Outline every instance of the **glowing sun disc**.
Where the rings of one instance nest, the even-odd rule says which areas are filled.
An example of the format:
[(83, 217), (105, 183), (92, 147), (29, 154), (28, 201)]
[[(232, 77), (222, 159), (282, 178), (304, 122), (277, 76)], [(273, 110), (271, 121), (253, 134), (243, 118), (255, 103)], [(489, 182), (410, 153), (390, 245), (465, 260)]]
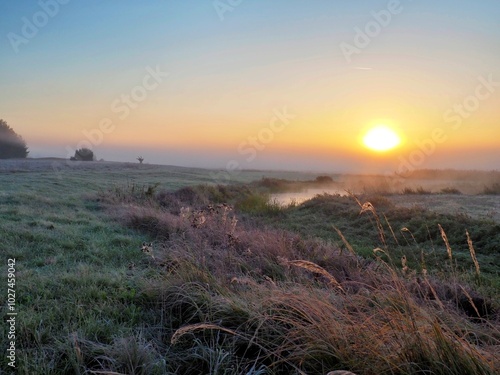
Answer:
[(375, 151), (387, 151), (399, 145), (400, 139), (398, 135), (394, 131), (389, 128), (385, 126), (378, 126), (373, 128), (367, 132), (363, 139), (365, 146)]

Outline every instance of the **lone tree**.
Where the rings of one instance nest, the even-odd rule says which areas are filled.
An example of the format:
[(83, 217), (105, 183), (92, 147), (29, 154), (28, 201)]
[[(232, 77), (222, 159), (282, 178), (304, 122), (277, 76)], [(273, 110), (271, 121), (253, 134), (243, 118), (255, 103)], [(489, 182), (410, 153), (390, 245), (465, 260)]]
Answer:
[(28, 148), (23, 138), (19, 135), (8, 125), (6, 121), (0, 119), (0, 159), (19, 158), (26, 158), (28, 154)]
[(137, 159), (141, 165), (143, 163), (144, 159), (142, 156), (139, 156)]
[(92, 150), (87, 148), (82, 148), (75, 151), (75, 156), (71, 157), (70, 160), (77, 161), (92, 161), (96, 159)]

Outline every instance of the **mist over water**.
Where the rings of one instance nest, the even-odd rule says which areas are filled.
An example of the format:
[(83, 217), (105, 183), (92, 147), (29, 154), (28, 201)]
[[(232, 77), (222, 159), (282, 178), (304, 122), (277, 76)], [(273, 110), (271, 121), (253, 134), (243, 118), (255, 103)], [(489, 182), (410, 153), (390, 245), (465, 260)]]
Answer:
[(307, 200), (314, 198), (317, 195), (327, 194), (334, 195), (339, 195), (344, 196), (348, 194), (344, 189), (338, 188), (311, 188), (298, 192), (287, 192), (271, 194), (270, 199), (271, 202), (274, 202), (282, 206), (286, 206), (292, 204), (300, 204)]

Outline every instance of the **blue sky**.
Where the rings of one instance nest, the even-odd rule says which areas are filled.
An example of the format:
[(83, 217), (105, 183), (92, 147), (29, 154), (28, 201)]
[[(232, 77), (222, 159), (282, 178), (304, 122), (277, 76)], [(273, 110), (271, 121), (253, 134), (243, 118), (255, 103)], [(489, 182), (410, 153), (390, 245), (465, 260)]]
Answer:
[[(55, 0), (39, 1), (5, 2), (0, 3), (0, 115), (28, 141), (32, 156), (58, 155), (64, 157), (86, 138), (81, 132), (96, 129), (103, 118), (113, 119), (115, 129), (94, 146), (97, 155), (106, 159), (133, 161), (139, 152), (150, 162), (223, 168), (229, 160), (238, 160), (242, 167), (254, 168), (291, 169), (298, 165), (306, 169), (336, 170), (372, 168), (377, 164), (393, 169), (417, 147), (411, 139), (425, 139), (433, 128), (446, 126), (442, 115), (473, 93), (480, 77), (491, 76), (500, 82), (500, 2), (492, 0), (399, 1), (399, 14), (392, 14), (390, 22), (348, 63), (339, 45), (353, 42), (356, 28), (364, 29), (375, 13), (387, 10), (391, 1), (244, 0), (234, 7), (226, 0), (218, 2), (232, 8), (220, 17), (212, 0), (154, 1), (93, 1), (71, 0), (62, 5)], [(499, 89), (491, 94), (457, 132), (449, 131), (449, 140), (426, 158), (421, 167), (453, 167), (454, 155), (467, 152), (477, 155), (477, 159), (466, 158), (466, 166), (500, 168), (497, 164), (500, 134)], [(369, 127), (381, 120), (389, 120), (407, 142), (400, 152), (382, 157), (358, 149), (358, 137)], [(286, 107), (298, 116), (291, 127), (272, 138), (251, 162), (237, 151), (243, 142), (266, 126), (276, 109)], [(142, 82), (149, 66), (170, 73), (125, 120), (111, 110), (112, 103)], [(10, 40), (13, 34), (23, 37), (22, 26), (45, 9), (55, 10), (54, 3), (58, 9), (26, 44), (19, 44), (17, 53)]]

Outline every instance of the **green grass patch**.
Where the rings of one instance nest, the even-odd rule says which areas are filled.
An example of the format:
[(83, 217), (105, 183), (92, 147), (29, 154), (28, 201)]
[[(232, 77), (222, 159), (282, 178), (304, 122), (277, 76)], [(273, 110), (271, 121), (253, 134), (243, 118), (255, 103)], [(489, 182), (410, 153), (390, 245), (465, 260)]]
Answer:
[[(360, 373), (493, 374), (499, 362), (493, 357), (500, 341), (498, 322), (498, 226), (493, 222), (474, 220), (466, 216), (438, 215), (423, 209), (394, 207), (385, 197), (371, 197), (386, 237), (382, 242), (375, 217), (369, 212), (362, 213), (353, 198), (321, 196), (301, 205), (282, 207), (269, 200), (269, 189), (281, 189), (288, 174), (282, 171), (263, 181), (261, 172), (241, 173), (239, 181), (261, 180), (251, 185), (215, 185), (209, 171), (165, 167), (104, 164), (100, 167), (66, 168), (61, 179), (46, 170), (2, 174), (0, 181), (0, 234), (3, 259), (16, 258), (17, 374), (79, 374), (94, 373), (153, 374), (323, 374), (333, 370), (347, 369)], [(465, 227), (471, 235), (481, 267), (481, 277), (475, 277), (465, 238)], [(449, 261), (436, 225), (444, 226), (453, 250), (453, 262)], [(357, 252), (352, 256), (331, 226), (336, 225)], [(306, 184), (333, 183), (329, 179), (300, 174)], [(7, 326), (2, 324), (0, 350), (6, 353)], [(373, 248), (387, 245), (386, 254), (374, 259)], [(152, 253), (140, 252), (142, 241), (153, 242)], [(0, 371), (9, 373), (6, 356), (1, 356)], [(404, 273), (400, 258), (405, 254), (410, 270)], [(425, 262), (429, 275), (421, 273)]]

